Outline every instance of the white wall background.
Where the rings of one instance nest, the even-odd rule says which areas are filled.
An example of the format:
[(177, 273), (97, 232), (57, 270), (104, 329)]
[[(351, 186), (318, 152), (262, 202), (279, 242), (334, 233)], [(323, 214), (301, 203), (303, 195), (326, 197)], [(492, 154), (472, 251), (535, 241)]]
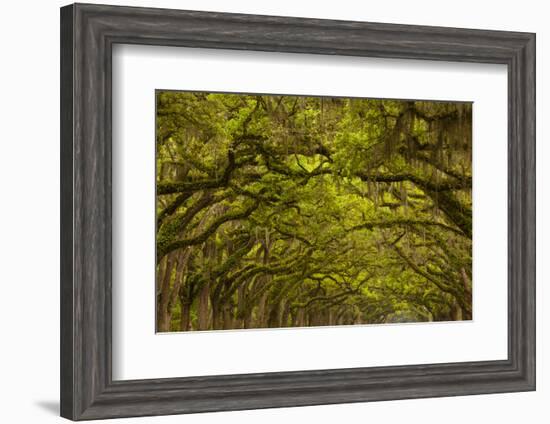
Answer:
[[(0, 213), (0, 389), (0, 421), (12, 423), (53, 423), (63, 421), (58, 416), (59, 288), (59, 7), (65, 3), (56, 0), (32, 1), (6, 3), (2, 9), (1, 35), (3, 59), (0, 68), (0, 182), (3, 204)], [(340, 0), (336, 2), (280, 0), (263, 3), (251, 0), (205, 0), (111, 1), (115, 4), (307, 17), (463, 27), (537, 32), (538, 217), (538, 288), (537, 292), (538, 390), (533, 393), (493, 395), (252, 411), (134, 419), (118, 422), (199, 423), (223, 423), (336, 422), (394, 422), (405, 421), (409, 424), (496, 422), (504, 424), (521, 422), (542, 423), (550, 420), (550, 357), (545, 347), (550, 340), (549, 325), (550, 315), (542, 306), (550, 303), (550, 291), (542, 287), (550, 272), (550, 261), (545, 260), (547, 246), (550, 241), (550, 227), (543, 222), (550, 205), (550, 192), (544, 188), (550, 177), (550, 151), (544, 144), (544, 119), (546, 106), (550, 101), (550, 90), (544, 80), (550, 49), (549, 13), (541, 0), (507, 1), (481, 1), (464, 0), (449, 2), (430, 0), (378, 2), (360, 2), (356, 0)]]

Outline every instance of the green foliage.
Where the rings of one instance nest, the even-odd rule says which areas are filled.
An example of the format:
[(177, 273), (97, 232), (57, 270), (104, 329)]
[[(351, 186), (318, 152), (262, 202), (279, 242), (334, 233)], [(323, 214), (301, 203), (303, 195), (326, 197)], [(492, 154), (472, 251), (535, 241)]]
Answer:
[(471, 104), (438, 102), (197, 93), (157, 92), (157, 326), (159, 331), (196, 330), (471, 319), (471, 287)]

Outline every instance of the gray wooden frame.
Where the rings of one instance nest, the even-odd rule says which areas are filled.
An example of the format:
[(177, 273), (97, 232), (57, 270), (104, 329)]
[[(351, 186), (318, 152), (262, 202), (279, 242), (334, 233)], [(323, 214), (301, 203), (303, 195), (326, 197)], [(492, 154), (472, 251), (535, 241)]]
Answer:
[[(530, 33), (492, 31), (294, 18), (78, 4), (61, 8), (61, 416), (75, 420), (295, 406), (535, 390), (535, 35)], [(492, 361), (216, 376), (123, 381), (113, 381), (111, 377), (111, 83), (111, 52), (114, 43), (269, 51), (506, 64), (508, 68), (509, 93), (508, 146), (508, 284), (509, 290), (508, 359)]]

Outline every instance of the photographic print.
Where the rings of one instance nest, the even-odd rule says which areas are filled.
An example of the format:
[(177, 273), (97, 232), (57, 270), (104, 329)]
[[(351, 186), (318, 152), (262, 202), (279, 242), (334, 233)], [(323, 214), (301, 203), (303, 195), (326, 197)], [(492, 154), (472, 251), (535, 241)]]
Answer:
[(536, 43), (535, 33), (147, 8), (74, 3), (60, 8), (60, 364), (60, 414), (72, 420), (134, 417), (534, 391), (536, 386)]
[(156, 332), (173, 332), (472, 320), (472, 103), (434, 101), (156, 90)]

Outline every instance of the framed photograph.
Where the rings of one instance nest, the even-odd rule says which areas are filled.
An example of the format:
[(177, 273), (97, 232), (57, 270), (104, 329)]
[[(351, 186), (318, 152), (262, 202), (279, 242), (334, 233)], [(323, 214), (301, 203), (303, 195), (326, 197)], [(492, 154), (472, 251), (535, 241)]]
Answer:
[(535, 34), (527, 33), (79, 4), (61, 8), (61, 416), (79, 420), (526, 391), (535, 390)]

